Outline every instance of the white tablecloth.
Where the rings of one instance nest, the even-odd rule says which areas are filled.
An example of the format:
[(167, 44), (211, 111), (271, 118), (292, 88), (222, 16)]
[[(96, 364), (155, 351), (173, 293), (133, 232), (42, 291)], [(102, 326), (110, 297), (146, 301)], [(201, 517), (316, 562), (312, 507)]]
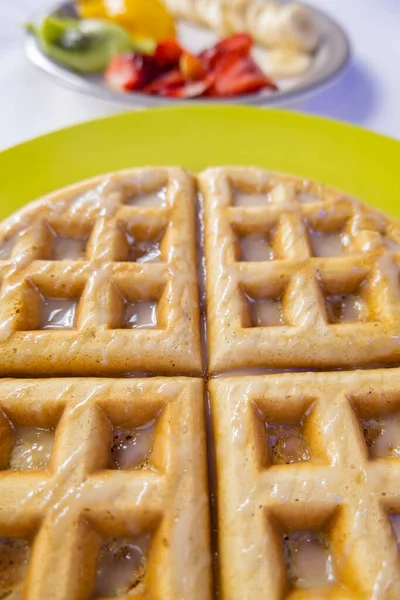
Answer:
[[(309, 0), (309, 2), (331, 14), (344, 26), (351, 36), (353, 55), (351, 64), (338, 83), (299, 105), (291, 107), (309, 113), (322, 115), (348, 121), (378, 132), (400, 139), (400, 0)], [(115, 113), (122, 110), (120, 105), (80, 95), (64, 88), (30, 65), (24, 55), (21, 23), (34, 11), (54, 6), (54, 0), (0, 0), (0, 149), (7, 147), (43, 133), (75, 123)]]

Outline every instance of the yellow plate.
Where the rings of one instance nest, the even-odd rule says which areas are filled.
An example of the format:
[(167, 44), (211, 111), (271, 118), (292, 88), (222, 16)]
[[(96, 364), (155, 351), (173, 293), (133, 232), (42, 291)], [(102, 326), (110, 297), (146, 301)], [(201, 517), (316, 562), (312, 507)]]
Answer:
[(245, 107), (214, 107), (195, 106), (180, 108), (154, 109), (149, 111), (123, 114), (70, 127), (30, 141), (0, 153), (0, 218), (3, 218), (27, 202), (53, 190), (100, 173), (133, 166), (154, 165), (181, 165), (192, 170), (199, 170), (209, 166), (227, 164), (255, 165), (269, 169), (292, 173), (338, 187), (395, 216), (400, 218), (400, 142), (346, 124), (289, 112)]

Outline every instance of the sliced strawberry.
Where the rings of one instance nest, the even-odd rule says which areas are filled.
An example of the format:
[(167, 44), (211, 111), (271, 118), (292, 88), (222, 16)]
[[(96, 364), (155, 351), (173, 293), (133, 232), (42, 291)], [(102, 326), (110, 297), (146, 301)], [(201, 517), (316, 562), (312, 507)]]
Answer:
[(199, 54), (199, 58), (207, 69), (212, 69), (221, 57), (232, 53), (236, 53), (242, 56), (248, 56), (252, 46), (252, 38), (246, 34), (236, 34), (222, 40), (209, 49), (207, 49)]
[(178, 66), (180, 58), (183, 52), (183, 50), (179, 43), (174, 39), (166, 39), (158, 42), (154, 55), (154, 59), (160, 67), (173, 67)]
[(186, 82), (184, 85), (172, 88), (172, 87), (165, 90), (163, 94), (164, 96), (178, 98), (192, 98), (199, 97), (205, 95), (208, 90), (212, 85), (214, 78), (208, 77), (202, 80), (196, 81)]
[(255, 92), (264, 88), (277, 89), (275, 85), (259, 68), (249, 54), (253, 42), (247, 34), (239, 34), (221, 41), (212, 48), (196, 56), (182, 49), (177, 40), (164, 40), (157, 45), (155, 55), (129, 54), (117, 56), (111, 60), (105, 75), (108, 84), (115, 89), (126, 91), (139, 90), (147, 94), (156, 94), (176, 98), (193, 98), (206, 95), (217, 97), (225, 97)]
[(143, 92), (147, 94), (155, 94), (163, 96), (179, 98), (192, 98), (204, 95), (207, 90), (212, 86), (214, 80), (213, 76), (207, 76), (204, 80), (190, 82), (186, 81), (180, 71), (176, 70), (164, 74), (158, 77), (151, 83), (144, 88)]
[(277, 89), (275, 84), (265, 75), (250, 56), (243, 56), (239, 53), (234, 52), (219, 59), (213, 71), (215, 77), (213, 86), (209, 89), (209, 95), (217, 97), (224, 97), (256, 92), (264, 88)]
[(206, 75), (206, 71), (201, 60), (197, 57), (190, 53), (186, 51), (184, 51), (180, 58), (179, 65), (179, 69), (185, 79), (189, 81), (197, 81), (203, 79)]
[(144, 93), (149, 94), (156, 94), (165, 95), (165, 93), (168, 89), (172, 89), (185, 84), (185, 80), (183, 76), (178, 69), (160, 75), (156, 78), (143, 89)]
[(222, 81), (218, 81), (209, 91), (209, 96), (220, 97), (229, 97), (254, 93), (268, 87), (265, 82), (264, 78), (253, 74), (244, 72), (244, 73), (231, 79), (224, 78)]
[(110, 87), (117, 90), (125, 90), (125, 91), (134, 89), (139, 79), (139, 74), (132, 61), (131, 56), (127, 55), (116, 55), (110, 62), (105, 73), (105, 79)]
[(215, 48), (221, 53), (227, 54), (232, 52), (236, 52), (244, 55), (248, 54), (253, 44), (252, 38), (247, 34), (243, 33), (239, 33), (223, 39), (216, 44)]
[(117, 90), (128, 91), (141, 89), (151, 81), (157, 72), (157, 66), (151, 56), (135, 54), (116, 55), (109, 64), (105, 74), (106, 81), (110, 87)]

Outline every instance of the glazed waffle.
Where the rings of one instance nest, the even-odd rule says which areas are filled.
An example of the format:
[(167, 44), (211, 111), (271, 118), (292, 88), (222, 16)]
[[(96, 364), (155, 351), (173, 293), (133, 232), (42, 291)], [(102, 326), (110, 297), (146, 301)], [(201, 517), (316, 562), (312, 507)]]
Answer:
[(261, 368), (276, 369), (302, 368), (307, 369), (353, 368), (357, 366), (398, 363), (400, 356), (400, 304), (399, 289), (400, 223), (334, 190), (293, 178), (246, 168), (218, 168), (200, 174), (200, 188), (203, 194), (205, 210), (205, 249), (207, 280), (207, 312), (209, 367), (211, 373)]
[(47, 375), (92, 375), (137, 372), (198, 374), (202, 372), (196, 268), (196, 242), (194, 212), (194, 182), (191, 176), (176, 168), (147, 168), (128, 171), (97, 178), (56, 193), (27, 207), (0, 225), (0, 341), (1, 349), (0, 374)]
[(216, 443), (221, 585), (221, 597), (230, 599), (306, 600), (313, 598), (332, 600), (390, 599), (397, 600), (400, 596), (400, 575), (398, 547), (400, 540), (400, 399), (399, 395), (400, 371), (396, 369), (330, 374), (289, 374), (217, 379), (209, 385)]
[[(180, 169), (150, 168), (104, 176), (57, 193), (29, 206), (0, 225), (0, 375), (166, 375), (170, 378), (0, 380), (0, 593), (31, 600), (88, 600), (94, 598), (209, 599), (212, 594), (210, 558), (218, 547), (221, 600), (267, 598), (273, 600), (399, 600), (400, 574), (396, 537), (400, 548), (400, 496), (398, 492), (400, 445), (400, 370), (272, 375), (256, 376), (257, 370), (336, 369), (395, 364), (400, 358), (399, 280), (400, 226), (395, 221), (327, 187), (253, 169), (225, 168), (208, 170), (198, 177), (202, 215), (195, 223), (195, 179)], [(214, 490), (207, 496), (202, 380), (178, 378), (178, 373), (208, 376), (218, 465), (214, 474), (212, 435), (209, 440), (209, 480), (217, 479), (219, 544), (214, 513), (209, 547), (208, 503), (213, 507)], [(200, 321), (199, 300), (202, 294), (204, 257), (207, 295)], [(214, 377), (234, 372), (244, 377)]]
[(0, 597), (51, 600), (95, 599), (101, 597), (206, 600), (210, 597), (210, 568), (208, 510), (203, 413), (203, 385), (200, 380), (151, 378), (126, 380), (94, 379), (3, 380), (0, 384), (1, 433), (0, 462)]

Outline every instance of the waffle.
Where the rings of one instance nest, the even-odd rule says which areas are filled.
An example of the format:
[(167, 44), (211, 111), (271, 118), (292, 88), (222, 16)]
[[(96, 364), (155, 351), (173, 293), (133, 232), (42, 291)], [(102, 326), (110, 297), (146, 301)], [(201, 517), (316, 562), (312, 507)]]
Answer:
[[(201, 213), (195, 220), (196, 194), (194, 177), (177, 168), (146, 168), (99, 177), (51, 195), (29, 206), (0, 224), (0, 376), (50, 376), (46, 379), (0, 379), (0, 596), (28, 600), (83, 600), (107, 598), (210, 600), (220, 579), (220, 600), (398, 600), (400, 596), (400, 489), (400, 369), (342, 372), (357, 367), (394, 366), (400, 359), (400, 299), (399, 294), (400, 224), (364, 204), (324, 186), (252, 168), (209, 169), (198, 176)], [(207, 474), (203, 379), (207, 379), (211, 405)], [(93, 376), (131, 375), (129, 379), (54, 379), (54, 375)], [(264, 371), (338, 369), (335, 373), (257, 374)], [(212, 589), (211, 558), (217, 575)], [(205, 274), (206, 302), (202, 301)]]
[(204, 386), (200, 380), (151, 378), (146, 380), (77, 379), (5, 380), (0, 382), (1, 433), (0, 522), (0, 597), (51, 600), (67, 600), (107, 597), (119, 598), (210, 599), (210, 571), (208, 507), (202, 398)]
[(311, 373), (270, 375), (254, 377), (215, 379), (209, 385), (216, 442), (221, 586), (221, 597), (231, 600), (264, 599), (268, 590), (268, 600), (304, 600), (313, 598), (335, 600), (396, 599), (400, 598), (400, 576), (398, 546), (400, 539), (400, 461), (400, 369), (342, 373)]
[(201, 374), (202, 368), (196, 264), (193, 178), (179, 168), (149, 168), (127, 171), (101, 177), (71, 187), (30, 205), (0, 225), (0, 344), (1, 348), (0, 375), (81, 375), (120, 374), (134, 372), (177, 374)]
[(221, 168), (205, 171), (199, 178), (205, 206), (205, 249), (207, 280), (207, 317), (210, 373), (255, 369), (327, 369), (398, 363), (400, 356), (400, 305), (398, 274), (400, 242), (400, 223), (357, 201), (329, 188), (297, 179), (248, 168)]

